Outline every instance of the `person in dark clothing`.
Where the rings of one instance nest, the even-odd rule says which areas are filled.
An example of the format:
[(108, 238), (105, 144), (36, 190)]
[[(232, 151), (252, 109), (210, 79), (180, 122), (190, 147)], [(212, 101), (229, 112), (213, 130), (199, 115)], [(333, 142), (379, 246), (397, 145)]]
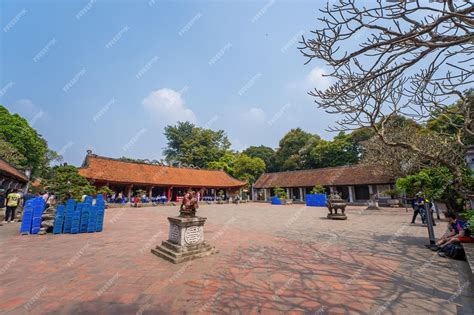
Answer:
[(416, 198), (412, 201), (412, 206), (414, 210), (414, 211), (411, 223), (415, 224), (416, 217), (417, 217), (419, 213), (423, 224), (427, 224), (426, 215), (431, 215), (433, 226), (437, 226), (434, 220), (432, 207), (432, 203), (430, 202), (422, 196), (421, 192), (420, 192), (416, 194)]
[(4, 189), (0, 189), (0, 209), (4, 209), (6, 204), (5, 202), (6, 200), (6, 193)]
[(32, 190), (31, 189), (27, 191), (29, 192), (23, 196), (23, 199), (26, 204), (26, 200), (27, 201), (36, 197), (36, 195), (32, 193)]

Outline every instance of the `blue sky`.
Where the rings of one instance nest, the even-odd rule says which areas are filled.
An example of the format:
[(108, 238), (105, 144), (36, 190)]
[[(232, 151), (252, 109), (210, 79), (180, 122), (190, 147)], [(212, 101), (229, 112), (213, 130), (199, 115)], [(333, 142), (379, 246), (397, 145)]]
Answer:
[(234, 149), (241, 150), (251, 145), (265, 145), (277, 148), (279, 139), (292, 128), (300, 127), (329, 139), (334, 135), (324, 131), (336, 118), (316, 108), (307, 92), (313, 86), (326, 86), (329, 80), (321, 76), (324, 65), (315, 63), (304, 65), (305, 59), (297, 49), (299, 37), (315, 27), (322, 1), (137, 1), (92, 1), (1, 1), (0, 29), (0, 102), (10, 110), (21, 114), (48, 140), (50, 147), (63, 155), (66, 162), (77, 165), (81, 163), (88, 148), (98, 154), (112, 157), (161, 158), (166, 143), (163, 133), (163, 127), (178, 120), (190, 120), (203, 127), (226, 130)]

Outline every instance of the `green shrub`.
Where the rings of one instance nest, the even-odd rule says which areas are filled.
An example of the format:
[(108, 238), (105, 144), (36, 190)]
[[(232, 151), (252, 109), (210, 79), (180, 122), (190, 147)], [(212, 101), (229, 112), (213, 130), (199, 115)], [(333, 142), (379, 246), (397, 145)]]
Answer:
[(320, 185), (315, 185), (310, 192), (310, 194), (326, 194), (326, 191), (324, 187)]
[(274, 195), (278, 197), (280, 199), (288, 199), (288, 196), (285, 190), (286, 189), (284, 189), (280, 187), (275, 187), (274, 190)]

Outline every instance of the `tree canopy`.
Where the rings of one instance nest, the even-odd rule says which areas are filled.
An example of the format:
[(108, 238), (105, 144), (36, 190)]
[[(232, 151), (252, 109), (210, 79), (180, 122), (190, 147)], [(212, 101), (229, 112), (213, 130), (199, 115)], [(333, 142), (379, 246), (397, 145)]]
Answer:
[(45, 181), (45, 186), (47, 186), (49, 191), (54, 192), (58, 199), (62, 202), (66, 201), (69, 198), (73, 198), (79, 201), (83, 195), (91, 195), (95, 193), (96, 189), (89, 183), (87, 179), (79, 175), (77, 168), (73, 166), (67, 165), (65, 166), (56, 166), (52, 168), (51, 173), (51, 177)]
[(262, 159), (265, 163), (267, 172), (271, 172), (276, 171), (275, 160), (275, 152), (271, 147), (263, 146), (265, 145), (262, 145), (258, 146), (250, 146), (241, 153), (245, 154), (250, 157), (254, 158), (258, 158)]
[(173, 162), (205, 168), (211, 162), (218, 161), (230, 149), (230, 143), (224, 131), (222, 130), (215, 131), (208, 129), (197, 127), (193, 124), (189, 122), (179, 122), (174, 126), (166, 126), (164, 133), (167, 139), (167, 146), (164, 152), (166, 160), (169, 164), (173, 164)]
[[(310, 93), (319, 107), (339, 117), (332, 129), (345, 131), (369, 126), (379, 139), (379, 143), (388, 149), (398, 148), (417, 156), (428, 165), (447, 167), (453, 175), (451, 185), (466, 198), (474, 194), (463, 183), (464, 159), (459, 159), (472, 143), (474, 135), (474, 113), (469, 95), (466, 91), (473, 83), (472, 56), (474, 45), (474, 4), (470, 1), (455, 1), (449, 0), (426, 5), (419, 1), (382, 1), (361, 4), (354, 0), (341, 0), (322, 9), (323, 16), (317, 29), (311, 32), (310, 38), (303, 37), (301, 51), (308, 61), (317, 60), (326, 64), (333, 82), (327, 89), (314, 88)], [(429, 119), (433, 129), (406, 138), (407, 132), (395, 134), (387, 123), (395, 116), (407, 116), (423, 125)], [(456, 106), (450, 105), (455, 97), (459, 100)], [(360, 45), (352, 45), (355, 39)], [(436, 120), (446, 125), (436, 124)]]
[(51, 162), (60, 160), (60, 156), (55, 152), (49, 149), (46, 141), (35, 129), (31, 127), (26, 119), (17, 114), (11, 114), (4, 106), (0, 105), (0, 136), (1, 156), (21, 169), (28, 167), (32, 167), (32, 176), (42, 176)]

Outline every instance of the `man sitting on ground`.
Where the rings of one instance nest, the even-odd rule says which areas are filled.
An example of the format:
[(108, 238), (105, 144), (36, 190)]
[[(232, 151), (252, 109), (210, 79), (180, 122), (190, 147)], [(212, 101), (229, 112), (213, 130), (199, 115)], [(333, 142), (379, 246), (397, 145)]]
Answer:
[(438, 248), (442, 248), (449, 244), (456, 243), (463, 243), (474, 242), (474, 240), (471, 236), (471, 233), (468, 227), (466, 222), (458, 219), (454, 213), (449, 211), (445, 213), (445, 215), (451, 228), (451, 232), (444, 235), (436, 244)]

